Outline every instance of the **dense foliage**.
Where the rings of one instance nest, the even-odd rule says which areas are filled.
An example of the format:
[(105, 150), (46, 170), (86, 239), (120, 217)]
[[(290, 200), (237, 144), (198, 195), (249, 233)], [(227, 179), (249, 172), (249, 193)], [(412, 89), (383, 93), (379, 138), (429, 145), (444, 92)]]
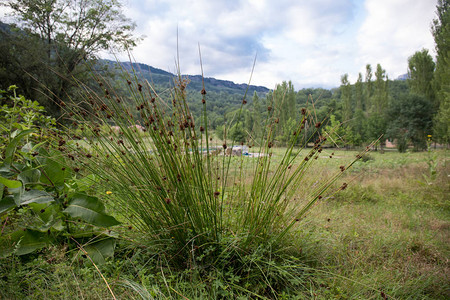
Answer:
[(73, 0), (69, 1), (55, 0), (15, 0), (1, 3), (11, 10), (16, 23), (11, 26), (1, 23), (0, 30), (0, 47), (2, 54), (0, 58), (0, 80), (4, 88), (14, 84), (18, 86), (20, 93), (26, 97), (39, 101), (46, 109), (50, 113), (56, 117), (60, 117), (61, 111), (60, 106), (70, 99), (77, 98), (77, 81), (87, 82), (87, 77), (92, 62), (88, 62), (96, 59), (99, 51), (114, 48), (131, 49), (138, 40), (131, 35), (135, 25), (122, 14), (120, 1), (114, 0)]

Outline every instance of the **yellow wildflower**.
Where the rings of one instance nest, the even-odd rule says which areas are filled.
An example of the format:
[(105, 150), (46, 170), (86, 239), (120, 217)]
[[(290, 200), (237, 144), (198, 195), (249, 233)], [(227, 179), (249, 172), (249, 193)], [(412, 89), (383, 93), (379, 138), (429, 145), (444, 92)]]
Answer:
[(106, 191), (107, 196), (108, 195), (112, 194), (112, 192), (110, 191)]

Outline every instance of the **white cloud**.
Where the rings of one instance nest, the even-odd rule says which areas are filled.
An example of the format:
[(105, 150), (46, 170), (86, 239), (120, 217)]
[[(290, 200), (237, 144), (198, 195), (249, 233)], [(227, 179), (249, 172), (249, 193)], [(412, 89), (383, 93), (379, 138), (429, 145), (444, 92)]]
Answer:
[(413, 1), (405, 0), (367, 0), (364, 7), (367, 11), (367, 17), (360, 29), (357, 37), (357, 41), (359, 46), (358, 60), (362, 66), (367, 63), (375, 64), (379, 63), (385, 68), (390, 76), (394, 78), (407, 72), (407, 59), (417, 51), (427, 47), (434, 54), (434, 41), (430, 31), (430, 26), (433, 19), (437, 1), (431, 0), (417, 0)]
[(258, 52), (258, 59), (252, 83), (272, 88), (283, 80), (292, 80), (297, 89), (312, 86), (334, 87), (340, 85), (340, 75), (348, 73), (351, 81), (356, 80), (358, 71), (364, 72), (364, 65), (381, 63), (391, 78), (406, 72), (407, 57), (424, 47), (432, 49), (433, 41), (430, 31), (430, 23), (434, 16), (436, 0), (367, 0), (363, 2), (356, 0), (319, 0), (315, 1), (267, 0), (218, 1), (198, 0), (151, 0), (129, 0), (126, 10), (127, 15), (138, 23), (138, 33), (146, 35), (147, 39), (133, 51), (136, 60), (160, 68), (173, 71), (177, 40), (177, 27), (182, 73), (200, 74), (198, 43), (201, 43), (204, 72), (206, 76), (230, 80), (241, 83), (248, 81), (254, 56)]
[[(292, 80), (297, 89), (312, 86), (339, 87), (341, 74), (348, 73), (352, 83), (356, 80), (358, 72), (364, 72), (365, 65), (381, 63), (392, 79), (406, 72), (408, 57), (426, 47), (434, 55), (434, 42), (430, 30), (430, 25), (435, 14), (437, 0), (317, 0), (313, 1), (271, 0), (128, 0), (123, 7), (126, 15), (137, 22), (137, 34), (148, 37), (133, 50), (134, 60), (174, 72), (177, 53), (177, 29), (181, 68), (182, 72), (188, 74), (200, 74), (198, 42), (201, 46), (205, 76), (230, 80), (240, 83), (248, 81), (255, 54), (259, 54), (252, 83), (272, 88), (283, 80)], [(125, 60), (128, 56), (119, 56)]]

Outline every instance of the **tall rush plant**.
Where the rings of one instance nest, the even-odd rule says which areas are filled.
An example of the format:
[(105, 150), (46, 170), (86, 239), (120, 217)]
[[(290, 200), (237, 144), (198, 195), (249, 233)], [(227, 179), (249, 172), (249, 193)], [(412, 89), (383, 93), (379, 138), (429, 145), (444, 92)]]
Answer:
[[(119, 217), (139, 232), (139, 240), (155, 245), (162, 245), (164, 250), (185, 258), (193, 254), (209, 253), (212, 245), (217, 255), (232, 246), (238, 251), (248, 252), (264, 243), (279, 242), (316, 202), (347, 186), (346, 182), (337, 187), (333, 184), (363, 153), (358, 154), (349, 165), (340, 167), (333, 176), (312, 180), (308, 177), (316, 176), (313, 165), (320, 155), (326, 136), (319, 135), (322, 122), (314, 121), (312, 115), (303, 108), (301, 112), (301, 119), (282, 158), (274, 166), (274, 130), (278, 123), (277, 112), (269, 103), (268, 114), (264, 127), (264, 135), (258, 142), (249, 138), (249, 145), (259, 144), (256, 157), (234, 157), (225, 154), (227, 147), (233, 148), (234, 141), (229, 145), (224, 141), (222, 154), (215, 153), (211, 147), (211, 134), (208, 129), (207, 94), (204, 86), (201, 92), (203, 109), (200, 122), (196, 123), (189, 109), (186, 91), (188, 80), (179, 75), (175, 79), (167, 100), (156, 92), (148, 82), (140, 79), (135, 71), (130, 72), (122, 71), (128, 92), (127, 96), (119, 95), (110, 84), (101, 78), (97, 78), (102, 94), (94, 93), (86, 89), (86, 101), (71, 108), (70, 115), (75, 119), (85, 136), (95, 136), (84, 145), (76, 139), (67, 144), (72, 145), (69, 155), (78, 159), (83, 167), (102, 178), (106, 189), (112, 192), (110, 205)], [(314, 126), (314, 133), (297, 148), (306, 126)], [(300, 205), (292, 201), (300, 189), (307, 191)], [(243, 107), (247, 103), (245, 95), (235, 123), (241, 121)], [(314, 136), (318, 137), (310, 150), (305, 148)], [(252, 178), (249, 184), (246, 178)]]

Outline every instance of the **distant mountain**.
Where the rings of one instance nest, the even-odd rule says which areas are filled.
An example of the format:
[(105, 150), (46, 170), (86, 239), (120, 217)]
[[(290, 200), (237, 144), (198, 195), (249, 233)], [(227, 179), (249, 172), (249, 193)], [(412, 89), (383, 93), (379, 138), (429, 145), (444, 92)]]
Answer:
[(405, 74), (399, 75), (397, 78), (397, 80), (405, 80), (409, 79), (409, 75), (407, 73)]
[[(123, 68), (130, 72), (134, 68), (135, 72), (149, 81), (159, 85), (169, 85), (173, 84), (173, 80), (176, 75), (172, 73), (141, 63), (120, 62)], [(209, 77), (205, 77), (204, 80), (206, 91), (223, 92), (231, 94), (244, 94), (247, 88), (247, 84), (237, 84), (231, 81), (218, 79)], [(190, 81), (187, 87), (189, 89), (198, 91), (202, 90), (202, 75), (182, 75), (182, 77), (187, 77)], [(248, 95), (252, 95), (255, 91), (259, 94), (264, 94), (270, 91), (267, 87), (250, 85), (248, 91)], [(109, 66), (117, 68), (117, 62), (109, 60), (100, 60), (100, 62)]]

